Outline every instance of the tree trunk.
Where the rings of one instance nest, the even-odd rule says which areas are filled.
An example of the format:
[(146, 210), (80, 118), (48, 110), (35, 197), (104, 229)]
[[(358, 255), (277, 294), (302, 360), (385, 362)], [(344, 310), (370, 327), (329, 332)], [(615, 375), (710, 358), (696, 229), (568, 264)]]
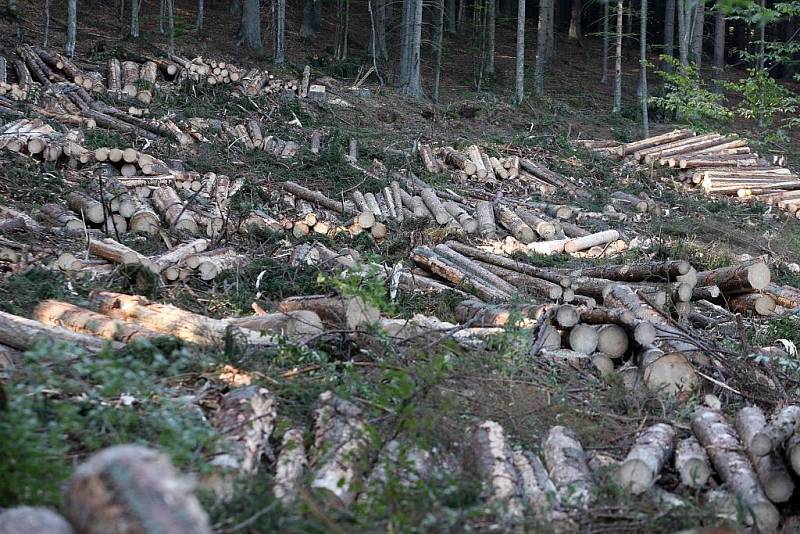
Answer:
[(45, 48), (49, 46), (49, 38), (50, 16), (50, 10), (51, 0), (45, 0), (44, 8), (44, 12), (43, 45)]
[(643, 127), (643, 135), (646, 139), (649, 135), (648, 96), (647, 79), (647, 44), (646, 40), (647, 36), (647, 30), (648, 4), (647, 0), (641, 0), (640, 35), (640, 82), (641, 104)]
[(569, 40), (577, 40), (580, 44), (582, 41), (582, 25), (581, 21), (582, 15), (582, 0), (571, 0), (571, 16), (568, 35)]
[(526, 4), (526, 0), (518, 0), (517, 28), (516, 39), (515, 83), (515, 104), (520, 105), (524, 98), (525, 43)]
[(195, 28), (198, 33), (202, 31), (203, 27), (204, 17), (204, 0), (197, 0), (197, 9), (196, 24), (196, 28)]
[(488, 75), (493, 75), (495, 72), (495, 40), (496, 18), (496, 4), (495, 0), (486, 0), (486, 43), (484, 63), (484, 73)]
[(67, 33), (65, 47), (65, 55), (70, 58), (74, 57), (76, 42), (77, 12), (77, 0), (68, 0), (67, 5), (68, 16), (67, 21)]
[(447, 29), (448, 33), (456, 35), (457, 31), (457, 4), (456, 0), (446, 0), (447, 14)]
[(766, 23), (764, 11), (765, 11), (765, 0), (760, 0), (759, 4), (761, 13), (762, 15), (759, 20), (758, 27), (757, 55), (756, 60), (756, 68), (760, 70), (764, 69), (765, 63), (765, 31)]
[(274, 65), (279, 66), (283, 64), (285, 59), (285, 20), (286, 0), (274, 0), (273, 4), (273, 61)]
[[(168, 31), (169, 43), (168, 53), (171, 57), (175, 52), (175, 39), (174, 16), (174, 4), (175, 0), (166, 0), (167, 6)], [(155, 87), (154, 84), (150, 90), (154, 91)]]
[[(712, 74), (714, 80), (718, 81), (721, 79), (725, 64), (725, 50), (726, 32), (727, 26), (725, 13), (718, 4), (715, 9), (715, 25)], [(718, 87), (718, 90), (722, 89)]]
[(303, 19), (301, 30), (301, 37), (304, 39), (310, 39), (316, 36), (319, 29), (320, 21), (320, 17), (319, 0), (304, 0)]
[(623, 25), (624, 5), (623, 0), (618, 0), (617, 5), (616, 46), (614, 90), (612, 113), (620, 113), (622, 100), (622, 52), (623, 30)]
[[(436, 104), (439, 101), (441, 70), (442, 66), (443, 44), (444, 20), (445, 0), (438, 0), (436, 8), (435, 43), (435, 72), (433, 94), (433, 99)], [(402, 214), (402, 206), (398, 206), (398, 214)]]
[(704, 0), (699, 0), (695, 9), (694, 21), (692, 29), (692, 53), (693, 59), (699, 72), (702, 62), (704, 28), (705, 10)]
[(259, 0), (243, 0), (241, 22), (241, 37), (239, 43), (251, 49), (258, 50), (262, 49), (261, 32), (260, 9)]
[(537, 33), (537, 46), (534, 73), (534, 94), (537, 96), (543, 96), (544, 92), (544, 68), (548, 58), (548, 38), (549, 30), (548, 25), (552, 24), (553, 18), (554, 0), (540, 0), (539, 5), (539, 17)]
[(347, 59), (349, 47), (349, 0), (338, 0), (337, 5), (336, 47), (335, 52), (335, 59), (341, 61)]
[(374, 56), (376, 60), (384, 60), (388, 59), (388, 53), (386, 37), (387, 11), (386, 0), (375, 0), (374, 3), (370, 0), (369, 6), (373, 28), (370, 37), (370, 53)]
[(131, 0), (131, 13), (130, 36), (133, 38), (139, 38), (139, 12), (141, 4), (141, 0)]
[(610, 0), (603, 0), (603, 46), (602, 69), (601, 84), (608, 84), (608, 63), (610, 47), (609, 20), (610, 14), (609, 12)]
[(159, 0), (159, 15), (158, 19), (159, 23), (159, 31), (162, 35), (165, 33), (164, 30), (165, 8), (166, 0)]
[(633, 447), (618, 469), (618, 480), (623, 487), (628, 489), (635, 494), (640, 494), (647, 490), (654, 485), (663, 467), (672, 455), (676, 433), (675, 428), (663, 423), (658, 423), (644, 430), (637, 439)]
[(677, 0), (678, 34), (679, 58), (682, 67), (688, 66), (689, 58), (690, 24), (691, 16), (691, 12), (687, 7), (687, 0)]
[(422, 97), (420, 64), (423, 5), (422, 0), (404, 0), (403, 24), (404, 44), (402, 51), (401, 75), (399, 93), (416, 98)]
[[(664, 41), (663, 54), (670, 57), (674, 56), (675, 19), (676, 13), (676, 0), (666, 0), (664, 14)], [(669, 72), (671, 68), (671, 65), (665, 63), (664, 68)]]

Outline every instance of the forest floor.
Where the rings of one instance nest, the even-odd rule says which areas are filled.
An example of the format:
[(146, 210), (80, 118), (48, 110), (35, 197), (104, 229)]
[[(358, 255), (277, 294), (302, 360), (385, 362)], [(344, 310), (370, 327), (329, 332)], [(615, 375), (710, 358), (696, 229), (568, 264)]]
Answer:
[[(511, 446), (539, 452), (549, 427), (561, 424), (574, 430), (587, 453), (622, 461), (642, 427), (666, 421), (686, 435), (694, 407), (704, 401), (700, 391), (680, 401), (625, 387), (622, 379), (545, 363), (528, 357), (529, 330), (510, 328), (487, 343), (469, 350), (447, 338), (406, 344), (384, 339), (358, 343), (344, 334), (313, 346), (290, 342), (263, 351), (203, 350), (165, 340), (90, 356), (74, 348), (39, 344), (1, 378), (5, 396), (0, 407), (0, 508), (36, 503), (63, 509), (62, 489), (77, 464), (99, 449), (121, 443), (142, 443), (161, 448), (179, 468), (202, 481), (198, 494), (216, 532), (460, 531), (505, 529), (501, 511), (485, 502), (480, 479), (447, 463), (464, 454), (466, 431), (487, 418), (504, 426)], [(493, 154), (523, 153), (580, 182), (593, 196), (579, 200), (560, 190), (545, 200), (575, 205), (586, 211), (601, 211), (614, 191), (645, 194), (670, 209), (663, 214), (632, 216), (619, 226), (625, 237), (649, 240), (649, 245), (608, 259), (578, 260), (566, 254), (531, 258), (531, 264), (552, 268), (658, 259), (686, 259), (699, 271), (729, 265), (744, 257), (768, 256), (774, 282), (800, 288), (800, 277), (786, 266), (800, 261), (800, 221), (765, 206), (681, 192), (655, 171), (609, 160), (572, 144), (575, 139), (635, 140), (642, 138), (635, 92), (637, 60), (626, 57), (626, 103), (620, 115), (610, 115), (611, 87), (598, 83), (598, 40), (587, 37), (585, 47), (561, 43), (557, 68), (549, 69), (544, 97), (512, 107), (513, 40), (510, 26), (502, 27), (497, 76), (476, 92), (471, 81), (470, 53), (447, 54), (440, 104), (403, 98), (371, 77), (364, 85), (370, 96), (356, 96), (347, 89), (370, 64), (360, 58), (334, 64), (324, 49), (312, 52), (290, 30), (289, 65), (275, 75), (298, 77), (306, 61), (313, 65), (312, 77), (349, 106), (268, 95), (233, 99), (227, 87), (191, 86), (163, 92), (150, 107), (151, 116), (197, 117), (237, 121), (256, 118), (276, 137), (295, 140), (302, 146), (297, 156), (286, 161), (220, 139), (179, 148), (101, 129), (86, 131), (84, 147), (132, 147), (163, 159), (181, 159), (188, 170), (246, 179), (231, 208), (239, 213), (277, 205), (282, 182), (293, 181), (336, 198), (343, 191), (387, 185), (353, 170), (345, 161), (350, 139), (358, 139), (358, 162), (367, 169), (376, 158), (390, 170), (409, 168), (433, 185), (463, 193), (473, 184), (449, 182), (448, 175), (427, 173), (411, 148), (416, 141), (460, 147), (476, 144)], [(402, 291), (393, 300), (381, 283), (339, 280), (317, 265), (291, 267), (281, 256), (303, 242), (322, 241), (332, 248), (353, 247), (365, 257), (392, 264), (406, 260), (414, 246), (442, 242), (447, 233), (408, 221), (391, 225), (387, 239), (303, 237), (268, 232), (225, 237), (252, 261), (215, 279), (164, 284), (133, 269), (117, 269), (107, 276), (80, 276), (37, 264), (21, 266), (0, 260), (0, 310), (29, 318), (37, 304), (49, 298), (86, 306), (94, 289), (135, 294), (214, 318), (248, 315), (254, 302), (267, 311), (287, 297), (347, 290), (372, 299), (386, 317), (408, 318), (420, 313), (457, 323), (455, 308), (461, 299), (454, 291), (429, 295)], [(276, 450), (287, 428), (302, 428), (310, 445), (317, 398), (328, 390), (360, 407), (369, 430), (363, 465), (374, 464), (384, 444), (396, 438), (406, 447), (435, 451), (445, 466), (413, 481), (394, 480), (347, 508), (329, 506), (304, 492), (297, 507), (283, 507), (272, 494), (274, 459), (266, 456), (259, 474), (240, 478), (225, 501), (209, 490), (221, 437), (210, 423), (224, 394), (241, 384), (258, 384), (274, 394), (278, 405), (272, 443)], [(610, 467), (599, 467), (593, 505), (571, 518), (579, 532), (675, 532), (685, 528), (736, 525), (708, 505), (704, 492), (686, 489), (670, 464), (663, 472), (658, 487), (679, 494), (684, 505), (670, 509), (649, 493), (634, 497), (614, 483)], [(0, 204), (28, 213), (47, 202), (62, 202), (74, 171), (0, 151)], [(250, 66), (267, 64), (268, 57), (248, 56), (230, 44), (236, 27), (221, 6), (209, 5), (206, 20), (220, 21), (210, 34), (198, 39), (189, 30), (190, 6), (179, 6), (178, 52)], [(152, 16), (144, 21), (145, 45), (118, 38), (120, 24), (102, 16), (91, 24), (81, 18), (78, 56), (91, 65), (128, 52), (149, 53), (164, 46)], [(738, 354), (786, 338), (800, 344), (794, 316), (754, 317), (704, 334)], [(787, 153), (790, 169), (800, 160), (798, 137), (782, 145), (765, 142), (751, 124), (739, 123), (724, 129), (746, 136), (759, 154)], [(727, 388), (705, 387), (723, 400), (725, 414), (732, 414), (761, 390), (735, 371)], [(767, 411), (797, 398), (800, 364), (795, 357), (781, 368), (780, 391), (758, 400)], [(36, 249), (75, 250), (82, 240), (23, 230), (3, 237)], [(36, 5), (20, 0), (23, 34), (27, 42), (40, 41)], [(163, 233), (146, 238), (126, 237), (124, 242), (147, 256), (165, 250)], [(11, 54), (17, 21), (0, 22), (0, 52)], [(525, 529), (550, 533), (552, 526), (526, 516)], [(323, 132), (323, 152), (309, 151), (312, 132)], [(54, 13), (54, 42), (60, 42), (64, 14)], [(798, 514), (797, 498), (781, 507), (784, 519)], [(676, 127), (655, 118), (652, 129), (656, 134)], [(80, 2), (82, 13), (101, 9), (101, 2)], [(144, 3), (148, 14), (158, 7)]]

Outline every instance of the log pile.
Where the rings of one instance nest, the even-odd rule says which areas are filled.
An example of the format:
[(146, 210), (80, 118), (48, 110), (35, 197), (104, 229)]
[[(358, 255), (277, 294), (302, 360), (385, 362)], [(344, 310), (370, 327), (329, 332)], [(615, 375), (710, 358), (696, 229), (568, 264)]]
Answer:
[(244, 123), (233, 126), (225, 122), (221, 122), (221, 129), (232, 144), (239, 144), (250, 150), (261, 150), (281, 159), (289, 159), (295, 157), (300, 149), (300, 145), (294, 141), (281, 139), (271, 135), (267, 135), (262, 130), (261, 124), (256, 120), (250, 120)]
[(625, 159), (673, 170), (669, 175), (675, 182), (684, 184), (688, 188), (695, 188), (705, 195), (719, 195), (730, 196), (742, 201), (759, 201), (776, 207), (800, 219), (800, 177), (781, 165), (779, 161), (770, 161), (753, 152), (745, 139), (713, 133), (698, 135), (691, 130), (681, 129), (626, 144), (609, 145), (599, 142), (583, 140), (576, 143), (599, 154), (619, 159)]

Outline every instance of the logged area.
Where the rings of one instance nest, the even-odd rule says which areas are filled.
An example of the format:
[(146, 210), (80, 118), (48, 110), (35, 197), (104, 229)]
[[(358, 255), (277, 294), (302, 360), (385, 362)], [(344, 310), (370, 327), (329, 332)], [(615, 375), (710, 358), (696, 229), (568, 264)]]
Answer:
[(800, 223), (798, 2), (604, 2), (495, 0), (285, 2), (65, 1), (56, 4), (9, 0), (0, 9), (0, 534), (343, 532), (798, 532), (800, 523)]

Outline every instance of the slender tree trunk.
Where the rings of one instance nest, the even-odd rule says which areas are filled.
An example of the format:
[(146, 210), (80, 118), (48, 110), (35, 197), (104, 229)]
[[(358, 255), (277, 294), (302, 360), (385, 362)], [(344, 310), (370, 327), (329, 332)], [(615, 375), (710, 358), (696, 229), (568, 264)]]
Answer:
[(159, 31), (162, 36), (165, 32), (164, 28), (165, 12), (165, 5), (167, 0), (159, 0)]
[(140, 0), (131, 0), (131, 17), (130, 36), (133, 38), (139, 38), (139, 13), (141, 2)]
[(168, 31), (169, 37), (169, 47), (168, 52), (171, 57), (175, 52), (175, 41), (174, 18), (174, 0), (166, 0), (167, 6)]
[(581, 20), (582, 16), (582, 0), (571, 0), (571, 14), (568, 38), (571, 40), (577, 40), (580, 44), (582, 41), (582, 24)]
[(699, 73), (702, 62), (704, 27), (705, 11), (704, 0), (699, 0), (695, 9), (695, 13), (692, 36), (692, 55)]
[(43, 44), (44, 48), (49, 46), (49, 38), (50, 16), (50, 10), (51, 0), (45, 0), (44, 11), (44, 15)]
[(447, 29), (448, 33), (453, 34), (457, 33), (457, 0), (446, 0), (447, 10)]
[(401, 7), (400, 38), (401, 36), (400, 49), (399, 72), (399, 82), (398, 87), (408, 83), (409, 72), (410, 68), (411, 33), (410, 28), (411, 21), (413, 17), (409, 12), (413, 5), (413, 0), (403, 0)]
[(418, 98), (422, 95), (420, 70), (421, 64), (421, 42), (422, 24), (423, 4), (422, 0), (404, 0), (404, 17), (403, 26), (406, 32), (406, 50), (401, 55), (406, 63), (405, 67), (401, 66), (401, 84), (399, 88), (399, 93)]
[(526, 5), (526, 0), (518, 0), (517, 26), (516, 41), (515, 83), (515, 102), (517, 105), (521, 104), (524, 98), (525, 45)]
[(277, 66), (283, 65), (285, 58), (285, 16), (286, 0), (273, 0), (273, 63)]
[(338, 0), (337, 19), (337, 27), (336, 32), (337, 41), (335, 57), (339, 61), (347, 59), (349, 48), (349, 0)]
[(622, 52), (624, 5), (623, 0), (618, 0), (617, 7), (617, 22), (616, 27), (617, 31), (616, 38), (616, 49), (615, 66), (614, 89), (612, 113), (621, 113), (622, 91)]
[(77, 20), (77, 0), (67, 0), (67, 31), (65, 47), (65, 55), (70, 58), (74, 57), (76, 44)]
[(258, 50), (262, 50), (260, 11), (259, 0), (243, 0), (242, 6), (241, 27), (241, 39), (240, 44), (244, 44), (248, 48)]
[(320, 13), (319, 0), (304, 0), (303, 20), (301, 30), (301, 37), (304, 39), (310, 39), (316, 36), (320, 25)]
[(681, 66), (684, 67), (688, 65), (689, 46), (690, 26), (687, 15), (690, 11), (686, 4), (687, 0), (676, 0), (677, 4), (679, 52), (679, 57)]
[[(663, 54), (670, 57), (674, 57), (675, 15), (676, 17), (676, 0), (666, 0), (664, 14), (664, 45)], [(664, 65), (665, 70), (670, 71), (672, 67), (670, 63), (665, 62)]]
[(439, 103), (440, 81), (442, 64), (443, 44), (444, 22), (444, 14), (446, 7), (445, 0), (438, 0), (436, 12), (436, 25), (435, 23), (436, 36), (435, 45), (436, 43), (435, 60), (435, 73), (433, 93), (433, 98), (435, 103)]
[(12, 15), (16, 15), (17, 11), (17, 4), (16, 0), (7, 0), (7, 11)]
[(648, 98), (647, 79), (647, 52), (646, 48), (647, 32), (648, 4), (647, 0), (641, 0), (640, 37), (640, 83), (643, 129), (643, 137), (647, 139), (650, 135), (649, 130)]
[(486, 0), (486, 40), (485, 67), (484, 72), (488, 75), (493, 75), (495, 72), (495, 36), (496, 14), (496, 4), (495, 0)]
[(204, 0), (197, 0), (197, 9), (196, 24), (196, 28), (195, 28), (198, 33), (202, 31), (203, 27), (204, 17)]
[(624, 20), (625, 24), (624, 41), (627, 46), (633, 37), (633, 17), (634, 15), (633, 0), (628, 0), (629, 4), (629, 8), (625, 10), (625, 16)]
[(383, 60), (388, 58), (388, 54), (386, 42), (386, 0), (374, 0), (376, 1), (369, 3), (372, 28), (371, 29), (369, 45), (369, 53), (377, 60)]
[(765, 63), (765, 27), (766, 25), (763, 13), (765, 9), (765, 0), (760, 0), (760, 7), (762, 14), (759, 20), (758, 27), (758, 37), (757, 50), (756, 67), (760, 70), (764, 69)]
[[(718, 3), (715, 8), (715, 23), (714, 44), (712, 73), (714, 81), (718, 81), (721, 79), (725, 64), (725, 51), (726, 29), (727, 26), (725, 14)], [(717, 90), (721, 89), (717, 86)]]
[(464, 28), (464, 24), (466, 17), (466, 0), (458, 0), (457, 28), (457, 33), (462, 33)]
[(601, 84), (608, 84), (608, 63), (610, 48), (609, 8), (610, 4), (610, 0), (603, 0), (603, 46), (602, 69)]
[(554, 0), (548, 0), (549, 7), (546, 11), (546, 19), (545, 23), (546, 39), (544, 58), (546, 64), (550, 62), (555, 56), (555, 35), (554, 31), (555, 11), (557, 4)]
[(547, 58), (548, 36), (548, 24), (552, 22), (553, 0), (539, 0), (539, 15), (537, 35), (537, 46), (534, 71), (534, 94), (541, 97), (544, 93), (544, 69)]

